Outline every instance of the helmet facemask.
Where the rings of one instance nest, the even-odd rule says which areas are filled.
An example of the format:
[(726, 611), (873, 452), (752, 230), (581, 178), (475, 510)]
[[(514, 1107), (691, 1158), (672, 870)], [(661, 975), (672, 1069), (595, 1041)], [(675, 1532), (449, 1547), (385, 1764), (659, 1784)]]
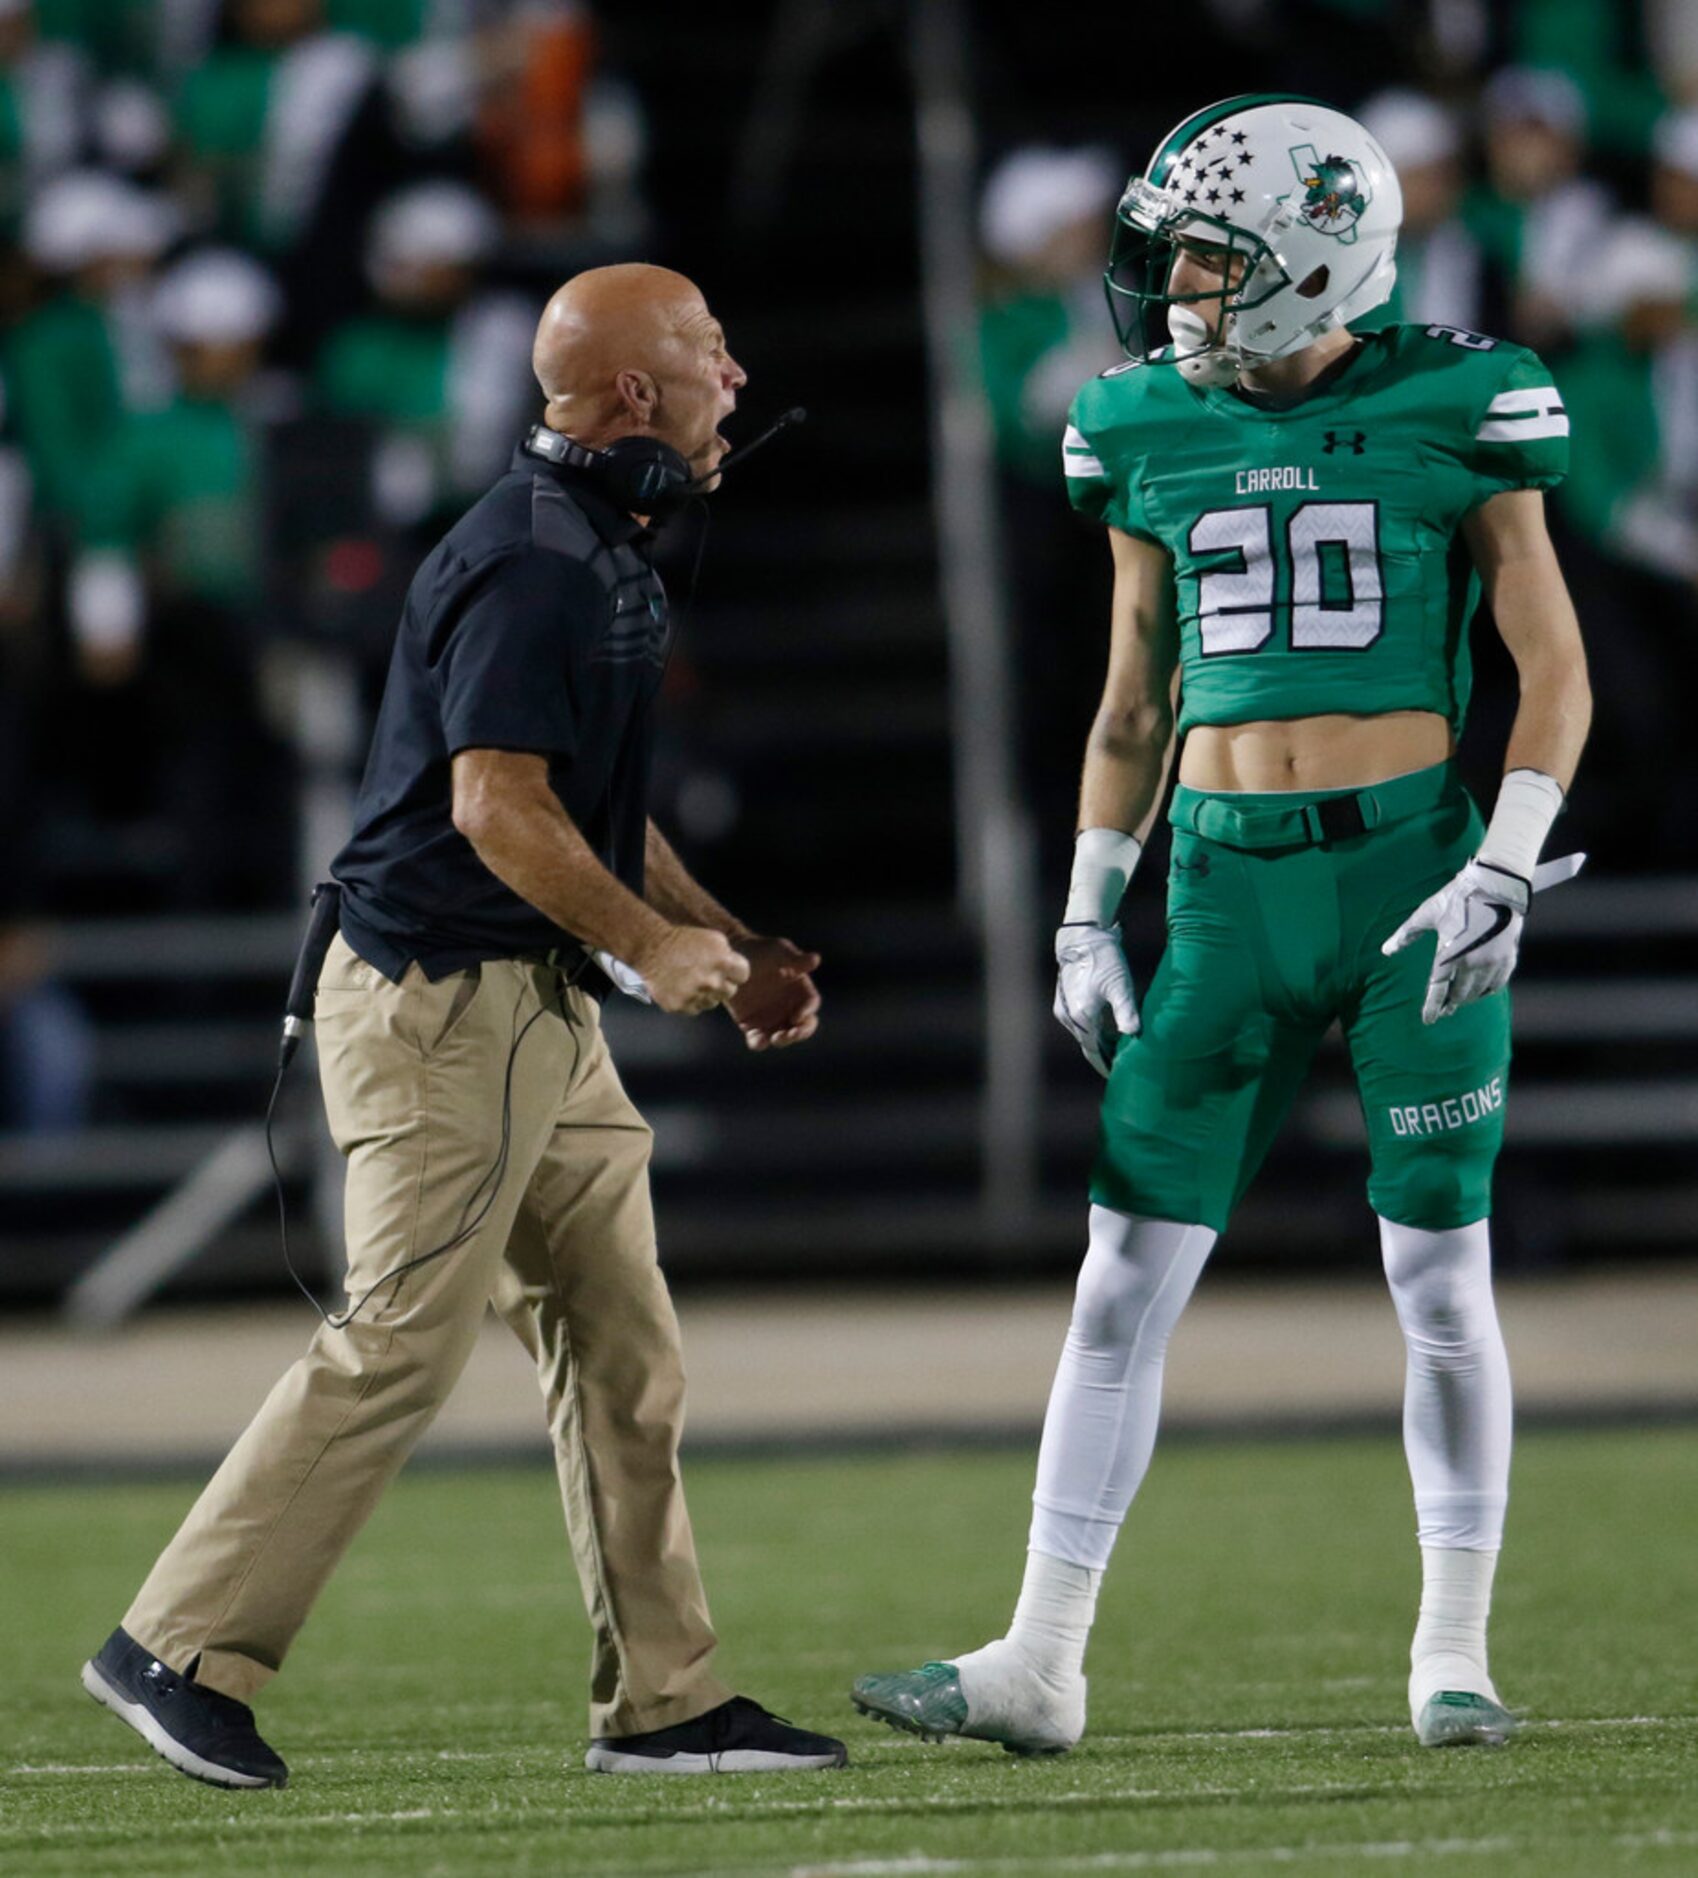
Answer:
[[(1239, 314), (1262, 306), (1292, 284), (1290, 275), (1263, 238), (1220, 217), (1189, 206), (1176, 207), (1168, 194), (1136, 176), (1129, 185), (1119, 206), (1104, 287), (1118, 338), (1129, 359), (1176, 364), (1191, 383), (1216, 386), (1231, 383), (1244, 364), (1257, 362), (1242, 352), (1235, 338)], [(1171, 280), (1182, 248), (1206, 247), (1219, 262), (1223, 285), (1199, 292), (1174, 293)]]

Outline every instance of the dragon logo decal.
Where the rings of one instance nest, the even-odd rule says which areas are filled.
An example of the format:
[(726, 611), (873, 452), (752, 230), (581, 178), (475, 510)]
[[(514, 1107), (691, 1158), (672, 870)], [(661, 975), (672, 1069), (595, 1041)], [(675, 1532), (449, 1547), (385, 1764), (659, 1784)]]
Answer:
[(1296, 210), (1314, 230), (1349, 244), (1357, 239), (1357, 224), (1370, 202), (1370, 192), (1357, 164), (1340, 154), (1321, 156), (1313, 144), (1294, 147), (1289, 153), (1304, 192)]

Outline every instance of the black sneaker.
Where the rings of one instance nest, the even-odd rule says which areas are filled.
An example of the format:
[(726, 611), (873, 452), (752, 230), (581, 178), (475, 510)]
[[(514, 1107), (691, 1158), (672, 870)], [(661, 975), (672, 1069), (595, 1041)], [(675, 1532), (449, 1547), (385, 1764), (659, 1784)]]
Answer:
[(287, 1766), (257, 1733), (249, 1706), (175, 1673), (119, 1628), (80, 1672), (86, 1692), (130, 1726), (171, 1765), (191, 1777), (225, 1788), (282, 1788), (287, 1782)]
[(841, 1741), (792, 1726), (748, 1698), (737, 1696), (697, 1718), (660, 1730), (635, 1735), (592, 1740), (584, 1765), (591, 1771), (607, 1773), (688, 1774), (815, 1770), (846, 1765), (848, 1751)]

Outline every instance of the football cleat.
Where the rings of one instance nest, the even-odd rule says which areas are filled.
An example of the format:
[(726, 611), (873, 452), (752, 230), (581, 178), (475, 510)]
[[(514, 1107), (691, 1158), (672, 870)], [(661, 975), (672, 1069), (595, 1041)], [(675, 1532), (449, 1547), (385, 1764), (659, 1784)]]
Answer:
[(952, 1736), (992, 1742), (1019, 1756), (1040, 1756), (1067, 1753), (1084, 1733), (1086, 1680), (1080, 1675), (1057, 1687), (1046, 1680), (1014, 1646), (1001, 1639), (954, 1662), (930, 1662), (913, 1671), (862, 1676), (853, 1686), (850, 1698), (860, 1713), (933, 1742)]
[(954, 1664), (930, 1662), (913, 1671), (862, 1676), (854, 1683), (850, 1697), (858, 1712), (934, 1743), (966, 1731), (968, 1709)]
[(1501, 1748), (1520, 1728), (1519, 1720), (1499, 1703), (1477, 1693), (1445, 1690), (1435, 1694), (1424, 1703), (1414, 1723), (1419, 1744), (1428, 1747), (1479, 1745)]

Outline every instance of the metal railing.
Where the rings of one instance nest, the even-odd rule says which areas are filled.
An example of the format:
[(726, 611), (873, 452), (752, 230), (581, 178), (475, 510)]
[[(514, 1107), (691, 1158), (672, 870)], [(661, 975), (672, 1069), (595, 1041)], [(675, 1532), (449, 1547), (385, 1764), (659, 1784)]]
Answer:
[(910, 57), (916, 112), (922, 292), (931, 390), (933, 488), (948, 639), (959, 903), (980, 939), (986, 1067), (981, 1106), (982, 1207), (989, 1243), (1016, 1244), (1028, 1229), (1037, 1195), (1037, 1136), (1031, 1120), (1041, 1100), (1042, 1008), (1035, 965), (1038, 943), (1034, 833), (1016, 786), (1011, 688), (1014, 660), (1000, 546), (989, 413), (975, 367), (976, 332), (974, 215), (976, 129), (965, 81), (970, 40), (960, 0), (915, 0), (910, 10)]

